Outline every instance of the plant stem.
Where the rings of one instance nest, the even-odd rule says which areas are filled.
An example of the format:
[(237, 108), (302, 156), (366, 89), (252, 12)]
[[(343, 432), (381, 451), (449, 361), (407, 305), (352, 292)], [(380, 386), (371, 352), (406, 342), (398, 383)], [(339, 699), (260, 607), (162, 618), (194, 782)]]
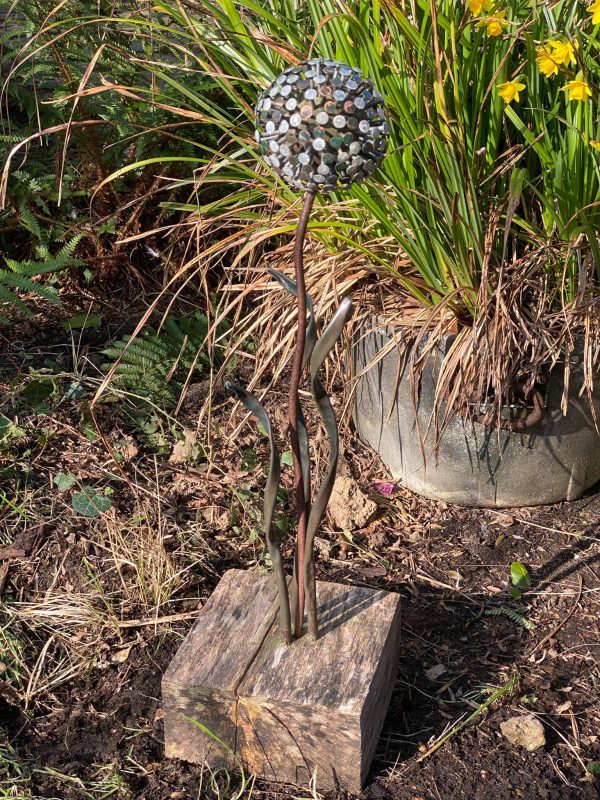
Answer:
[(294, 482), (297, 510), (297, 534), (295, 579), (297, 583), (297, 598), (295, 606), (295, 638), (301, 638), (303, 629), (305, 597), (303, 576), (304, 572), (305, 546), (309, 499), (305, 494), (301, 462), (298, 421), (300, 408), (299, 397), (299, 388), (301, 380), (307, 321), (306, 291), (303, 264), (303, 249), (307, 227), (315, 196), (314, 192), (307, 192), (298, 224), (294, 246), (294, 262), (297, 291), (297, 331), (288, 398), (288, 427), (293, 459)]
[(422, 761), (433, 753), (452, 737), (468, 725), (499, 698), (507, 694), (510, 695), (514, 692), (517, 684), (518, 675), (515, 671), (509, 680), (503, 685), (496, 688), (490, 696), (484, 701), (466, 718), (459, 721), (453, 728), (440, 738), (428, 749), (416, 759), (417, 763)]

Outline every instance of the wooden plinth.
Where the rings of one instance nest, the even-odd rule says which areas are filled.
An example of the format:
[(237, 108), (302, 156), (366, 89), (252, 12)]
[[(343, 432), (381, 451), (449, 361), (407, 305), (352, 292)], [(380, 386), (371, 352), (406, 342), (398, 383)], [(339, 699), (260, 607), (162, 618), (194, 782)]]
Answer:
[[(243, 768), (266, 779), (306, 786), (315, 770), (317, 789), (339, 788), (359, 792), (372, 759), (388, 705), (396, 673), (400, 640), (400, 596), (381, 590), (318, 582), (317, 590), (320, 637), (316, 643), (305, 637), (287, 646), (281, 642), (277, 624), (277, 605), (274, 578), (232, 569), (225, 574), (162, 678), (166, 756), (196, 763), (207, 763), (211, 767)], [(200, 723), (228, 746), (223, 747), (193, 722)]]

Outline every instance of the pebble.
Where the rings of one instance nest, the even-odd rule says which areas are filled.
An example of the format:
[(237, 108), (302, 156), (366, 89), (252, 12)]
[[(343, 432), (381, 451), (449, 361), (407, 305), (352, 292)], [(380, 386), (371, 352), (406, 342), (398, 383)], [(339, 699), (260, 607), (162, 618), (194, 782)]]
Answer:
[(546, 740), (544, 728), (542, 724), (536, 716), (532, 714), (514, 716), (500, 723), (500, 728), (502, 733), (507, 740), (514, 746), (521, 746), (532, 752), (542, 747), (546, 744)]

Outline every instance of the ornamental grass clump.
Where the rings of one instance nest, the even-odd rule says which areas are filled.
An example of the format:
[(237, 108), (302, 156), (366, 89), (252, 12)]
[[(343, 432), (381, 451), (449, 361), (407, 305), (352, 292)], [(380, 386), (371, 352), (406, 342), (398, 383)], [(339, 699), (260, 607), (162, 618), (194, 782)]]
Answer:
[[(345, 293), (360, 285), (364, 290), (363, 313), (379, 312), (426, 343), (415, 359), (414, 369), (447, 332), (455, 335), (440, 374), (437, 396), (450, 412), (474, 416), (485, 405), (489, 422), (498, 419), (518, 386), (527, 398), (552, 365), (568, 364), (573, 351), (583, 346), (588, 391), (597, 358), (600, 255), (597, 232), (600, 228), (599, 2), (527, 0), (265, 0), (260, 3), (226, 0), (188, 4), (159, 0), (151, 9), (104, 21), (106, 28), (125, 29), (143, 41), (173, 43), (179, 59), (141, 59), (149, 80), (122, 87), (107, 72), (86, 74), (86, 92), (108, 92), (142, 99), (180, 120), (218, 126), (221, 133), (217, 146), (184, 138), (196, 151), (182, 159), (182, 168), (197, 170), (188, 180), (190, 202), (168, 204), (169, 211), (188, 212), (195, 239), (204, 242), (186, 268), (206, 274), (227, 259), (228, 314), (253, 291), (266, 289), (265, 267), (286, 268), (292, 253), (275, 247), (294, 227), (300, 212), (295, 186), (282, 181), (273, 150), (267, 165), (254, 139), (255, 104), (278, 76), (308, 59), (323, 58), (359, 69), (385, 100), (390, 129), (386, 161), (377, 170), (377, 180), (354, 184), (343, 194), (324, 171), (327, 162), (314, 163), (330, 190), (326, 198), (317, 199), (309, 229), (310, 291), (321, 298), (321, 312), (332, 311), (339, 286)], [(273, 319), (271, 294), (263, 291), (246, 316), (247, 331)], [(287, 350), (273, 331), (270, 350), (284, 363)], [(190, 75), (206, 78), (202, 93), (191, 88)], [(73, 20), (52, 27), (57, 42)], [(278, 314), (292, 337), (291, 315)], [(104, 48), (111, 48), (111, 35), (105, 35)]]
[[(206, 56), (242, 94), (254, 93), (243, 78), (268, 86), (278, 68), (293, 68), (300, 54), (337, 58), (358, 66), (384, 96), (390, 120), (390, 147), (376, 183), (351, 187), (349, 203), (333, 191), (335, 217), (322, 210), (323, 225), (312, 232), (325, 251), (341, 250), (332, 270), (341, 282), (359, 274), (355, 264), (365, 265), (386, 314), (427, 342), (413, 364), (416, 370), (446, 332), (456, 334), (440, 373), (438, 396), (449, 412), (477, 416), (490, 423), (501, 418), (503, 406), (519, 391), (528, 398), (553, 364), (564, 363), (567, 382), (569, 357), (583, 340), (586, 383), (589, 390), (597, 354), (594, 333), (598, 326), (600, 175), (598, 95), (600, 68), (597, 43), (598, 5), (575, 2), (538, 3), (498, 0), (331, 3), (327, 2), (220, 5), (204, 27)], [(290, 200), (274, 169), (251, 184), (283, 210), (290, 209)], [(236, 163), (254, 163), (255, 153), (249, 149)]]

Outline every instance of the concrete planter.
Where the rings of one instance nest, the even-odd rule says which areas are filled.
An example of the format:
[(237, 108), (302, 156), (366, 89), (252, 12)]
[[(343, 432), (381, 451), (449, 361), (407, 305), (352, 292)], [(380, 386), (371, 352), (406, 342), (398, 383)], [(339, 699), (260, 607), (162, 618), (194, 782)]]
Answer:
[[(437, 376), (443, 355), (442, 351), (430, 358), (422, 376), (419, 408), (415, 411), (407, 366), (403, 368), (399, 352), (395, 349), (368, 370), (358, 383), (354, 403), (354, 420), (360, 438), (376, 450), (395, 478), (412, 490), (427, 497), (468, 506), (501, 507), (540, 505), (575, 499), (600, 479), (600, 438), (595, 428), (587, 396), (579, 396), (582, 383), (582, 369), (574, 367), (571, 374), (568, 410), (566, 417), (561, 413), (562, 377), (560, 370), (550, 375), (545, 400), (545, 413), (542, 420), (524, 432), (498, 431), (454, 417), (442, 435), (437, 461), (433, 449), (433, 429), (425, 436), (422, 452), (416, 423), (424, 436), (432, 415)], [(353, 369), (357, 375), (391, 339), (389, 331), (385, 326), (377, 328), (373, 322), (356, 336), (353, 352)], [(600, 422), (600, 398), (597, 391), (593, 405)]]

